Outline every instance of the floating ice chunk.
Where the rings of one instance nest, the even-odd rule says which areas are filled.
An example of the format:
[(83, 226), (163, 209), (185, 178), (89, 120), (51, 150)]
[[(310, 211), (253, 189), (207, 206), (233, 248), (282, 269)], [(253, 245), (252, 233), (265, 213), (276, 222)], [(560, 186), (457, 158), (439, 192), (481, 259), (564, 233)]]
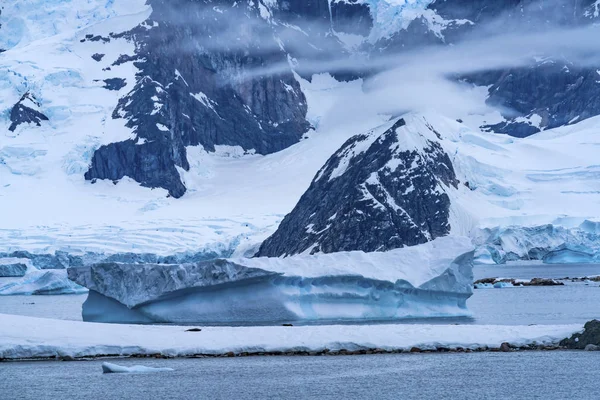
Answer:
[(65, 270), (48, 270), (44, 271), (34, 271), (27, 274), (22, 278), (7, 284), (0, 286), (0, 295), (48, 295), (71, 294), (77, 294), (86, 293), (87, 289), (69, 280)]
[(107, 362), (102, 362), (102, 369), (103, 373), (143, 373), (160, 372), (173, 371), (173, 368), (159, 367), (149, 367), (145, 366), (137, 365), (131, 367), (127, 367)]
[(508, 282), (497, 282), (493, 284), (494, 289), (495, 288), (507, 288), (514, 287), (514, 285), (512, 283)]
[(490, 283), (477, 283), (473, 286), (477, 289), (493, 289), (494, 287), (494, 285)]

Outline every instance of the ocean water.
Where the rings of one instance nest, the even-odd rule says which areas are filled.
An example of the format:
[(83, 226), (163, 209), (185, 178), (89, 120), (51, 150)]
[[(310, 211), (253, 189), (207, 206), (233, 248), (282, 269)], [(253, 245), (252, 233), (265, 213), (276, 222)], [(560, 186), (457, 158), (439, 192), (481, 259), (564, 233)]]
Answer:
[(504, 265), (495, 265), (491, 266), (485, 265), (476, 265), (473, 269), (475, 280), (492, 277), (522, 279), (543, 278), (561, 279), (567, 277), (571, 278), (588, 276), (600, 275), (600, 264), (549, 264), (533, 263), (521, 264), (511, 263)]
[(393, 399), (592, 399), (598, 396), (597, 378), (600, 364), (600, 352), (551, 351), (547, 352), (417, 354), (366, 355), (358, 356), (210, 358), (202, 359), (175, 359), (171, 360), (135, 359), (110, 360), (115, 363), (128, 366), (139, 365), (174, 368), (174, 371), (139, 374), (102, 374), (101, 361), (61, 362), (26, 362), (0, 363), (1, 399), (128, 399), (132, 400), (163, 399)]
[[(521, 287), (497, 289), (478, 289), (466, 303), (473, 316), (469, 318), (452, 318), (414, 319), (399, 321), (375, 322), (379, 323), (439, 323), (520, 325), (537, 324), (560, 324), (583, 323), (594, 318), (600, 318), (598, 307), (600, 303), (600, 283), (596, 282), (590, 284), (576, 283), (563, 286), (541, 287)], [(88, 295), (65, 295), (63, 296), (0, 296), (0, 313), (72, 320), (81, 320), (81, 306)], [(600, 265), (535, 265), (475, 266), (474, 273), (476, 279), (487, 277), (506, 277), (522, 279), (530, 279), (536, 277), (550, 278), (600, 275)]]

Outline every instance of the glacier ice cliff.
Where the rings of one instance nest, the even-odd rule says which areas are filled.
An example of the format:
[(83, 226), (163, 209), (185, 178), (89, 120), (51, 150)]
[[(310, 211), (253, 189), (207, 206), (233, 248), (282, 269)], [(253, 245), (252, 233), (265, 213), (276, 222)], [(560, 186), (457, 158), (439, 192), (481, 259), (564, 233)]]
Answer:
[(21, 277), (25, 275), (28, 269), (28, 266), (25, 260), (17, 258), (8, 258), (4, 259), (0, 258), (0, 277)]
[(600, 223), (586, 220), (578, 226), (571, 228), (549, 224), (531, 227), (513, 226), (481, 230), (475, 240), (478, 247), (478, 253), (476, 259), (483, 263), (490, 259), (497, 264), (502, 264), (508, 261), (529, 260), (540, 260), (548, 264), (581, 263), (600, 263), (600, 234), (598, 230)]
[(81, 312), (85, 321), (121, 323), (149, 323), (264, 324), (294, 321), (383, 320), (411, 317), (469, 316), (465, 303), (472, 293), (472, 245), (469, 239), (462, 237), (445, 237), (421, 245), (385, 252), (347, 252), (319, 255), (303, 255), (285, 258), (221, 259), (190, 264), (171, 265), (106, 263), (85, 267), (68, 269), (69, 278), (91, 290)]

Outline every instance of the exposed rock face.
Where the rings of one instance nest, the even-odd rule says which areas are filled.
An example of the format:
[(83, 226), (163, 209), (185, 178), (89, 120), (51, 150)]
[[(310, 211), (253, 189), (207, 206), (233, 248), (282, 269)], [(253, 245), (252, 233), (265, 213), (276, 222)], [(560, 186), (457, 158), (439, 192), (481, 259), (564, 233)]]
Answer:
[(20, 124), (34, 124), (41, 127), (41, 121), (49, 121), (48, 117), (40, 111), (40, 104), (32, 93), (26, 92), (21, 98), (13, 107), (10, 113), (10, 118), (11, 124), (9, 128), (11, 132), (15, 131)]
[(216, 145), (240, 146), (245, 150), (265, 154), (283, 149), (298, 141), (310, 127), (305, 118), (307, 110), (306, 100), (290, 68), (280, 74), (257, 75), (252, 71), (272, 65), (288, 65), (287, 54), (278, 43), (272, 26), (261, 14), (262, 10), (256, 5), (246, 8), (231, 7), (227, 2), (208, 3), (186, 0), (172, 1), (150, 0), (153, 12), (148, 21), (126, 34), (136, 43), (136, 55), (121, 58), (124, 63), (134, 60), (139, 70), (137, 83), (132, 91), (120, 100), (112, 118), (125, 118), (135, 134), (136, 138), (100, 147), (94, 155), (90, 169), (85, 176), (87, 180), (102, 179), (118, 180), (127, 175), (145, 186), (166, 188), (173, 197), (181, 197), (186, 191), (176, 167), (189, 170), (185, 146), (200, 145), (212, 152)]
[(485, 129), (499, 133), (506, 133), (518, 137), (525, 137), (538, 132), (543, 128), (549, 129), (580, 121), (600, 114), (600, 76), (595, 68), (580, 68), (565, 60), (547, 60), (534, 67), (482, 74), (476, 77), (475, 81), (483, 85), (490, 84), (488, 104), (517, 112), (518, 117), (509, 117), (506, 122), (484, 127)]
[(119, 78), (109, 78), (111, 79), (106, 79), (104, 80), (106, 89), (111, 90), (117, 91), (126, 86), (126, 82), (125, 79)]
[(593, 320), (588, 322), (584, 326), (584, 331), (581, 333), (577, 333), (569, 338), (565, 339), (560, 342), (560, 345), (572, 349), (586, 349), (588, 345), (600, 346), (600, 320)]
[(440, 145), (438, 134), (425, 120), (411, 117), (408, 123), (403, 119), (399, 119), (391, 126), (351, 138), (331, 157), (317, 175), (292, 212), (284, 218), (278, 230), (262, 244), (257, 256), (280, 256), (297, 254), (307, 251), (311, 253), (361, 250), (366, 251), (382, 251), (426, 242), (449, 233), (450, 199), (446, 191), (457, 187), (458, 182), (450, 159)]
[[(539, 131), (569, 124), (600, 114), (600, 76), (597, 72), (600, 66), (577, 67), (570, 60), (545, 58), (533, 66), (487, 71), (461, 77), (480, 86), (489, 86), (487, 104), (502, 108), (505, 121), (481, 127), (487, 130), (519, 137), (526, 137)], [(494, 31), (509, 33), (512, 26), (520, 31), (527, 29), (533, 31), (549, 27), (576, 27), (592, 23), (600, 17), (596, 2), (592, 0), (553, 2), (542, 2), (530, 0), (514, 0), (504, 1), (474, 0), (465, 2), (460, 0), (436, 0), (428, 8), (437, 16), (437, 20), (417, 18), (409, 26), (377, 44), (375, 50), (400, 51), (418, 48), (424, 45), (445, 45), (455, 43), (462, 39), (483, 36)]]
[[(351, 80), (368, 73), (326, 71), (325, 67), (307, 67), (314, 59), (321, 62), (338, 58), (346, 54), (336, 34), (369, 36), (377, 22), (377, 12), (370, 3), (356, 0), (279, 0), (271, 2), (252, 1), (242, 8), (238, 3), (225, 1), (149, 0), (153, 10), (149, 19), (132, 31), (107, 37), (89, 33), (82, 41), (108, 42), (114, 37), (127, 37), (136, 44), (135, 54), (122, 54), (117, 64), (133, 62), (139, 71), (134, 89), (120, 100), (112, 118), (123, 118), (134, 134), (132, 139), (103, 146), (96, 151), (85, 176), (86, 180), (106, 179), (117, 181), (127, 176), (146, 186), (166, 188), (171, 196), (180, 197), (187, 191), (179, 173), (189, 169), (185, 146), (201, 145), (210, 152), (220, 145), (239, 146), (246, 151), (267, 154), (281, 150), (299, 141), (310, 126), (306, 119), (307, 103), (292, 69), (305, 79), (311, 79), (313, 72), (331, 72), (337, 80)], [(600, 78), (595, 67), (577, 68), (569, 60), (543, 60), (533, 67), (484, 72), (461, 77), (478, 85), (489, 86), (488, 103), (506, 110), (503, 121), (482, 128), (521, 137), (528, 136), (541, 130), (576, 122), (600, 113)], [(569, 27), (592, 23), (599, 14), (594, 0), (566, 2), (559, 7), (530, 0), (493, 1), (489, 0), (438, 0), (431, 3), (425, 13), (403, 29), (374, 43), (364, 41), (361, 51), (384, 54), (418, 48), (425, 45), (450, 45), (470, 35), (481, 35), (498, 25), (508, 32), (511, 26), (537, 28), (556, 25)], [(122, 88), (123, 82), (112, 80), (106, 83), (106, 89), (117, 90)]]

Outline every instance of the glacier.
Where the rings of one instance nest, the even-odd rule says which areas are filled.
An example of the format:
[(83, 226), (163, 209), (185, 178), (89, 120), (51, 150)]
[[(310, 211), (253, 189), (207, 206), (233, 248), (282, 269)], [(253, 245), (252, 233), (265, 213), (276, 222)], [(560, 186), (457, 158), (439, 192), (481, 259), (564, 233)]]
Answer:
[(235, 325), (298, 322), (372, 320), (390, 320), (402, 318), (469, 316), (466, 301), (472, 294), (472, 262), (473, 254), (471, 241), (464, 237), (443, 237), (422, 245), (375, 253), (349, 252), (320, 255), (302, 255), (285, 258), (221, 259), (190, 264), (174, 264), (168, 265), (107, 263), (68, 269), (69, 279), (90, 289), (82, 311), (83, 321), (119, 323), (192, 323)]
[(581, 224), (573, 227), (566, 227), (561, 225), (549, 224), (537, 226), (516, 226), (498, 227), (490, 229), (482, 229), (476, 236), (474, 240), (478, 248), (476, 263), (490, 263), (503, 264), (509, 261), (530, 260), (539, 260), (546, 264), (585, 263), (600, 263), (600, 234), (598, 230), (599, 223), (588, 220), (584, 220)]
[(28, 264), (28, 260), (24, 260), (20, 258), (0, 258), (0, 278), (7, 277), (22, 277), (26, 274), (29, 269)]

